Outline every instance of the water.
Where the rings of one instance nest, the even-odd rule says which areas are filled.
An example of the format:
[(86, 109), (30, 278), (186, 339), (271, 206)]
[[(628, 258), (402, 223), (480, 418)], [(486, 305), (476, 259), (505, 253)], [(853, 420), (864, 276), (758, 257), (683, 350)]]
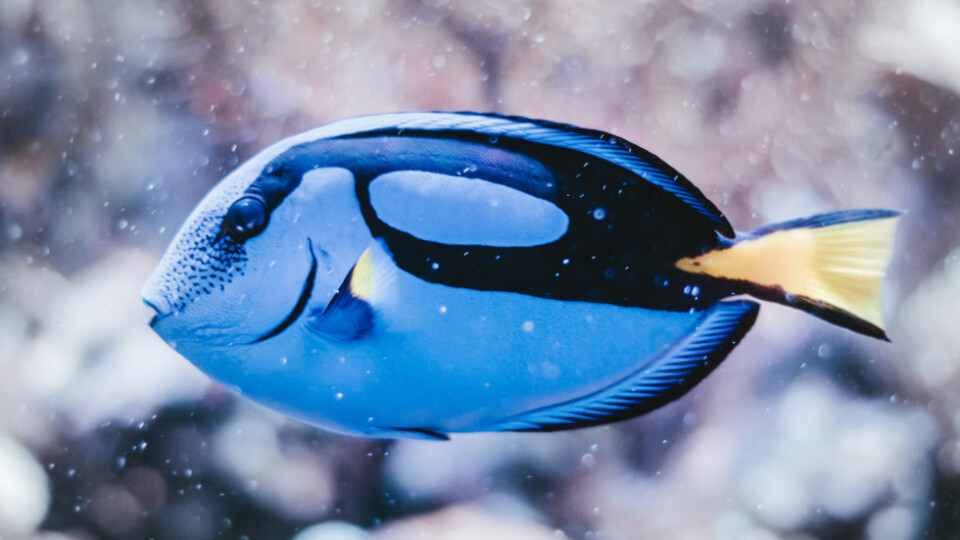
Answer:
[[(960, 8), (944, 0), (893, 6), (870, 0), (852, 11), (831, 1), (690, 3), (474, 2), (216, 2), (197, 7), (131, 1), (107, 10), (86, 3), (58, 12), (15, 1), (0, 13), (0, 263), (0, 536), (16, 538), (51, 530), (107, 538), (413, 538), (423, 530), (480, 538), (795, 537), (946, 538), (960, 528), (954, 479), (960, 474), (958, 380), (960, 267), (957, 260), (960, 159), (960, 62), (930, 51), (956, 50)], [(755, 329), (711, 377), (680, 401), (638, 419), (569, 433), (456, 435), (451, 442), (362, 440), (323, 432), (262, 409), (214, 384), (161, 342), (145, 325), (138, 288), (197, 200), (226, 172), (279, 138), (330, 120), (359, 114), (409, 109), (489, 111), (537, 116), (613, 132), (660, 155), (694, 182), (740, 230), (837, 208), (886, 207), (906, 209), (886, 287), (885, 316), (893, 344), (866, 339), (791, 310), (764, 306)], [(612, 220), (604, 208), (584, 208), (598, 222)], [(562, 258), (563, 276), (585, 261)], [(535, 335), (545, 325), (527, 320), (521, 329)]]

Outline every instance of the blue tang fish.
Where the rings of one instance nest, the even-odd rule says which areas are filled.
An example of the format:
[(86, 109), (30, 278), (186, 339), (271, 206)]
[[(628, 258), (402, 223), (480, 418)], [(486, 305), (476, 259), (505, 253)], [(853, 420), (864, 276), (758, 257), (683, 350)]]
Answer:
[(381, 438), (444, 438), (456, 431), (550, 431), (602, 424), (643, 414), (680, 397), (716, 368), (753, 325), (760, 305), (744, 295), (792, 306), (854, 331), (884, 340), (879, 294), (899, 212), (884, 210), (845, 210), (736, 233), (724, 215), (686, 178), (650, 152), (611, 134), (545, 121), (476, 113), (401, 113), (344, 120), (276, 142), (231, 173), (206, 196), (181, 229), (143, 289), (143, 300), (157, 312), (150, 324), (163, 339), (210, 376), (251, 399), (293, 417), (335, 432)]

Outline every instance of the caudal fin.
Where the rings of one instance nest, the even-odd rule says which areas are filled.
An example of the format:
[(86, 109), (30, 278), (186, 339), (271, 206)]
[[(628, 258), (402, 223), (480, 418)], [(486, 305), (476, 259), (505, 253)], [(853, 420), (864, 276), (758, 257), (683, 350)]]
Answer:
[(681, 270), (746, 283), (745, 291), (755, 296), (796, 307), (835, 324), (876, 338), (887, 339), (883, 327), (880, 297), (882, 279), (891, 255), (895, 227), (900, 211), (868, 209), (840, 211), (763, 227), (741, 236), (731, 245), (678, 261), (676, 266)]

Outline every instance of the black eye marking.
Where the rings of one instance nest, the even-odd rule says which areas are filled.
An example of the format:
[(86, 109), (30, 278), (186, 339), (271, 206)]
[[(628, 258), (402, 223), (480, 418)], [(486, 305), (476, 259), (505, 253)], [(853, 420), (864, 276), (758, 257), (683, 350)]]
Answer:
[(316, 167), (302, 149), (302, 145), (298, 145), (280, 155), (265, 167), (260, 174), (247, 188), (244, 192), (229, 208), (222, 222), (221, 233), (240, 244), (262, 232), (268, 224), (271, 212), (281, 204), (285, 198), (299, 186), (304, 173)]
[(223, 225), (226, 233), (230, 235), (235, 241), (242, 242), (259, 234), (264, 230), (269, 220), (266, 202), (261, 197), (251, 194), (246, 194), (233, 203), (229, 208), (224, 219)]

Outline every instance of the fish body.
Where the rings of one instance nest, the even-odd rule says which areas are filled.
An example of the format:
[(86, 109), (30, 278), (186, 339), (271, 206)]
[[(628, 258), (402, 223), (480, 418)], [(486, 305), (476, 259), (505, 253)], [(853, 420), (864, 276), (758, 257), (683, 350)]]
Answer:
[(267, 406), (326, 429), (364, 436), (442, 438), (453, 432), (558, 430), (604, 423), (645, 413), (684, 394), (718, 365), (753, 325), (759, 306), (755, 301), (728, 297), (746, 294), (795, 306), (834, 323), (874, 337), (884, 337), (879, 310), (879, 283), (889, 256), (896, 211), (872, 210), (836, 212), (737, 235), (723, 214), (686, 178), (648, 151), (609, 134), (545, 121), (471, 113), (403, 113), (344, 120), (277, 142), (228, 175), (193, 211), (144, 288), (143, 299), (158, 312), (151, 325), (172, 346), (212, 377)]

